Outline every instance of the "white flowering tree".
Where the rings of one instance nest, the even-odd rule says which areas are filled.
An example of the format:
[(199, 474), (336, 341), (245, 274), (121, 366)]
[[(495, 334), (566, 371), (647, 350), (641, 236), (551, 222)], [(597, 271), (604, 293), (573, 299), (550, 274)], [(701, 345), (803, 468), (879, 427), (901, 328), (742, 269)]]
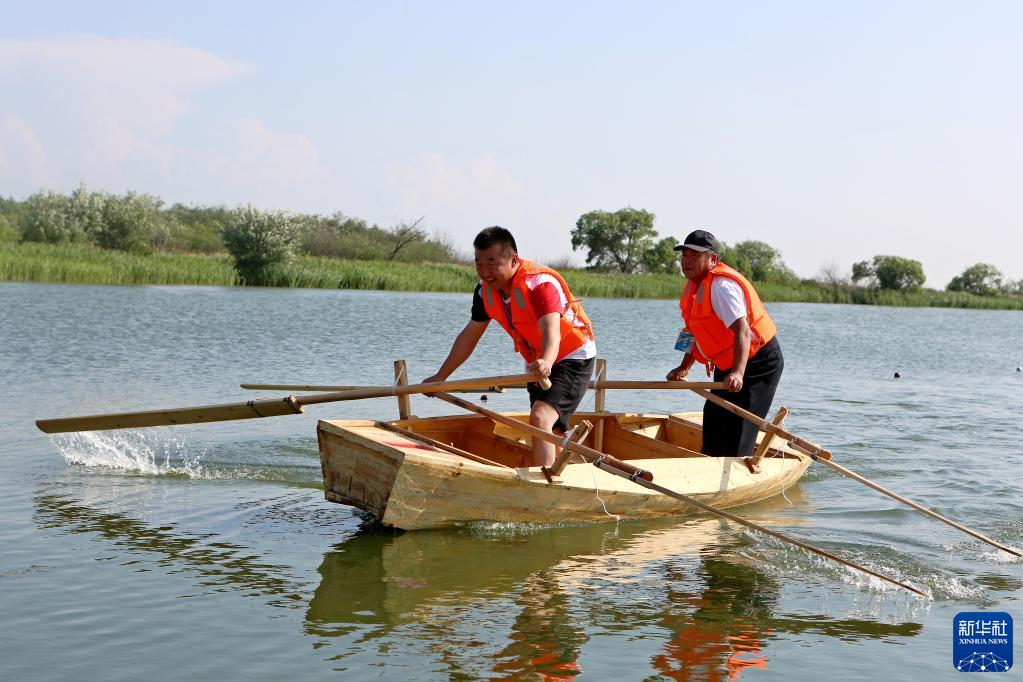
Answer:
[(293, 257), (297, 237), (296, 222), (291, 216), (279, 211), (262, 211), (250, 206), (231, 211), (222, 232), (223, 241), (234, 259), (235, 268), (244, 284), (252, 285), (265, 285), (272, 282), (275, 269), (289, 262)]

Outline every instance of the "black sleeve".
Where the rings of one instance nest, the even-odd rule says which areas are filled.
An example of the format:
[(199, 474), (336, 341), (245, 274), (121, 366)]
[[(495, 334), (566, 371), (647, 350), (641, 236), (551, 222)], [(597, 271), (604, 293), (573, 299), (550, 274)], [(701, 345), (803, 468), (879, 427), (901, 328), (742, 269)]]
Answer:
[(487, 314), (481, 294), (481, 284), (477, 284), (473, 294), (473, 299), (471, 317), (472, 321), (483, 322), (488, 322), (492, 318)]

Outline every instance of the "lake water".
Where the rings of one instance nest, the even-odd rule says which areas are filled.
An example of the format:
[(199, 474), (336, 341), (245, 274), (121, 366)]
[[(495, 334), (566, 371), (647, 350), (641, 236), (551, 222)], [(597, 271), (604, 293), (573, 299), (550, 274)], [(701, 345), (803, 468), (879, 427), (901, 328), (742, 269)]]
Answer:
[[(960, 611), (1006, 611), (1023, 625), (1023, 563), (816, 464), (785, 496), (739, 510), (739, 514), (911, 583), (932, 595), (924, 600), (713, 517), (542, 527), (484, 525), (456, 530), (403, 533), (374, 529), (349, 508), (324, 501), (314, 431), (316, 418), (395, 418), (394, 399), (313, 406), (302, 416), (137, 431), (47, 436), (34, 429), (38, 418), (241, 401), (256, 396), (237, 387), (244, 382), (391, 384), (393, 359), (406, 358), (413, 382), (434, 372), (470, 313), (467, 295), (191, 287), (104, 287), (0, 283), (0, 368), (6, 389), (0, 415), (0, 607), (0, 680), (269, 679), (740, 679), (747, 680), (952, 678), (952, 618)], [(772, 305), (787, 363), (775, 404), (792, 409), (787, 428), (832, 450), (838, 463), (1011, 546), (1023, 546), (1023, 372), (1023, 313), (782, 304)], [(611, 379), (659, 379), (676, 363), (677, 305), (671, 301), (592, 300), (586, 302)], [(519, 373), (509, 339), (495, 327), (457, 377)], [(701, 408), (694, 394), (613, 392), (608, 409), (665, 412)], [(526, 394), (512, 391), (488, 401), (497, 410), (523, 410)], [(420, 417), (451, 412), (444, 403), (416, 397), (412, 408)]]

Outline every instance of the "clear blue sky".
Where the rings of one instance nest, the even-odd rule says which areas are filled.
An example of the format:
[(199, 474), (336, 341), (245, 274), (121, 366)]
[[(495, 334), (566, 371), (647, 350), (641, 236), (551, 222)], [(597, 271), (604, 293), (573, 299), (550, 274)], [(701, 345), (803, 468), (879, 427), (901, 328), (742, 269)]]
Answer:
[(22, 198), (44, 187), (65, 192), (80, 184), (117, 193), (131, 189), (190, 204), (252, 204), (309, 212), (342, 212), (385, 225), (426, 215), (425, 226), (467, 249), (479, 228), (500, 223), (516, 233), (524, 255), (547, 261), (571, 255), (569, 232), (582, 212), (631, 206), (651, 210), (661, 235), (682, 236), (695, 226), (709, 229), (726, 242), (760, 239), (776, 247), (799, 275), (812, 276), (825, 263), (850, 264), (883, 253), (922, 260), (930, 286), (940, 287), (973, 262), (992, 263), (1013, 279), (1023, 278), (1023, 82), (1023, 4), (1016, 2), (749, 2), (710, 3), (501, 3), (484, 2), (234, 3), (3, 3), (0, 30), (0, 194)]

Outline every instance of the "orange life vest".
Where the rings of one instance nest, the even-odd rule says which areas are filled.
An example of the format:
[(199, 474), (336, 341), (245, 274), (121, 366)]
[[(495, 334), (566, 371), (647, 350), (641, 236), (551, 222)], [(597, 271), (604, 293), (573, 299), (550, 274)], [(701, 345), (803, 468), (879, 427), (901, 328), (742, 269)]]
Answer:
[[(527, 277), (540, 274), (548, 274), (556, 279), (565, 295), (568, 303), (561, 312), (560, 323), (561, 338), (557, 361), (584, 345), (589, 340), (594, 340), (592, 326), (578, 299), (574, 298), (565, 280), (557, 271), (531, 261), (523, 260), (510, 285), (510, 300), (506, 303), (499, 288), (482, 283), (481, 294), (488, 316), (499, 323), (513, 339), (516, 351), (528, 362), (533, 362), (540, 354), (542, 339), (538, 318), (530, 299), (530, 292), (525, 283)], [(567, 320), (566, 315), (570, 310), (573, 314), (572, 320)]]
[(777, 328), (752, 285), (743, 275), (720, 261), (697, 285), (687, 280), (680, 299), (680, 306), (684, 320), (695, 341), (692, 353), (696, 361), (704, 363), (709, 362), (725, 372), (733, 366), (734, 334), (713, 311), (710, 292), (714, 277), (726, 277), (738, 283), (744, 292), (747, 308), (747, 320), (752, 331), (749, 357), (751, 358), (776, 335)]

